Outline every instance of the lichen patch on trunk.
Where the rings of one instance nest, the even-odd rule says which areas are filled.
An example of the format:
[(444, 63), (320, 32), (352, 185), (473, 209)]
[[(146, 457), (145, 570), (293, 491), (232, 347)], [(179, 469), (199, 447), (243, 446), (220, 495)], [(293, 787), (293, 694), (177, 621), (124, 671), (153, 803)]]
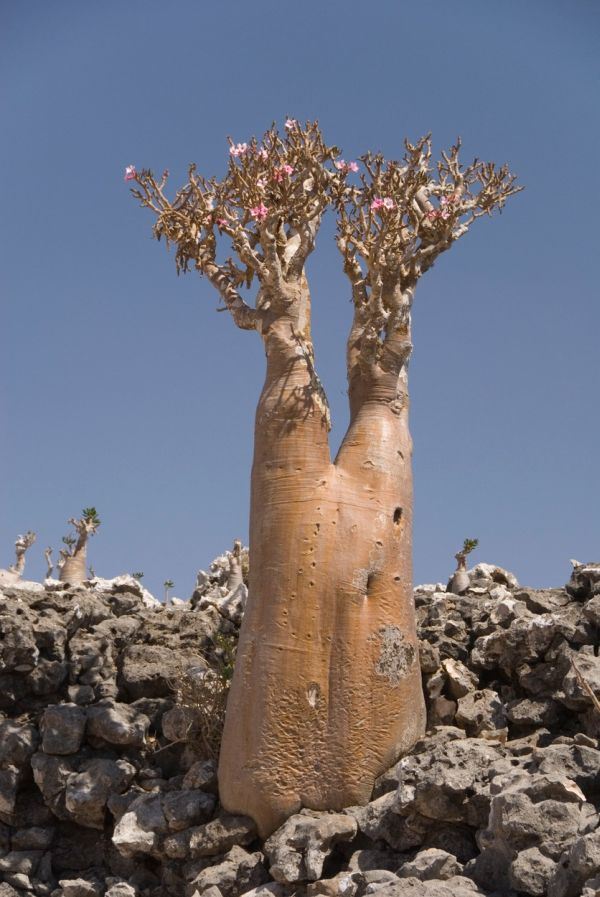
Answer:
[(380, 649), (379, 657), (375, 664), (377, 674), (388, 679), (393, 686), (397, 686), (406, 675), (414, 663), (416, 654), (414, 646), (407, 641), (398, 626), (389, 625), (379, 629), (376, 635), (371, 637), (379, 639)]

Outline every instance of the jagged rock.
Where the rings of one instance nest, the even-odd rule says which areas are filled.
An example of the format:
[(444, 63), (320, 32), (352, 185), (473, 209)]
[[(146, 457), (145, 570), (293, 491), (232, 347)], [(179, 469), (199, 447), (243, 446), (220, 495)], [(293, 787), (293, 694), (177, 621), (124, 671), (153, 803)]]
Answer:
[(417, 813), (411, 813), (405, 817), (398, 814), (398, 802), (396, 793), (390, 792), (385, 794), (363, 807), (354, 807), (346, 809), (345, 813), (352, 816), (356, 821), (360, 832), (374, 842), (384, 842), (396, 851), (405, 851), (422, 844), (428, 827), (427, 821)]
[(166, 834), (168, 830), (167, 821), (164, 814), (160, 795), (150, 794), (137, 797), (130, 805), (128, 809), (121, 817), (115, 826), (112, 838), (112, 842), (120, 853), (125, 856), (132, 856), (138, 853), (153, 855), (160, 842), (160, 836)]
[[(591, 699), (579, 682), (576, 671), (571, 665), (562, 682), (563, 695), (557, 695), (558, 700), (570, 709), (575, 710), (584, 710), (591, 706)], [(600, 657), (580, 651), (573, 659), (578, 671), (596, 695), (600, 694)]]
[(108, 700), (87, 709), (87, 735), (113, 745), (143, 748), (150, 723), (148, 718), (128, 705)]
[(132, 645), (124, 649), (121, 672), (121, 681), (129, 697), (133, 700), (145, 697), (163, 697), (173, 694), (174, 685), (183, 673), (182, 667), (192, 661), (197, 664), (204, 665), (202, 657), (197, 654), (189, 655), (187, 651), (184, 659), (181, 652), (158, 645)]
[(486, 893), (478, 888), (476, 884), (470, 879), (462, 876), (456, 876), (445, 881), (421, 881), (415, 878), (401, 879), (396, 883), (386, 884), (376, 890), (377, 897), (476, 897), (480, 895), (485, 897)]
[(40, 729), (43, 736), (42, 745), (44, 752), (50, 754), (67, 755), (76, 753), (80, 748), (86, 726), (86, 714), (77, 704), (61, 704), (46, 708), (41, 720)]
[(465, 822), (475, 827), (479, 827), (487, 822), (490, 800), (490, 766), (504, 755), (501, 746), (482, 739), (467, 738), (448, 741), (434, 741), (421, 752), (405, 757), (399, 768), (399, 785), (397, 795), (397, 810), (403, 817), (416, 813), (426, 818), (449, 822)]
[[(516, 772), (493, 782), (497, 792), (492, 799), (487, 828), (479, 831), (477, 838), (482, 853), (473, 861), (472, 872), (474, 879), (484, 885), (493, 869), (494, 879), (501, 886), (509, 886), (512, 876), (524, 885), (522, 863), (518, 863), (513, 872), (513, 865), (521, 851), (536, 847), (548, 858), (556, 862), (575, 837), (586, 834), (598, 825), (598, 817), (592, 804), (585, 803), (585, 798), (578, 786), (568, 779), (536, 773), (532, 775)], [(544, 870), (538, 864), (538, 874), (532, 880), (538, 881)]]
[(351, 840), (357, 833), (357, 821), (349, 815), (340, 813), (319, 813), (311, 811), (305, 811), (290, 817), (265, 843), (264, 850), (270, 864), (270, 874), (276, 881), (287, 883), (316, 880), (320, 877), (325, 859), (329, 856), (336, 843)]
[(568, 593), (579, 600), (584, 600), (593, 596), (599, 593), (600, 579), (600, 563), (581, 564), (575, 561), (573, 564), (573, 570), (570, 579), (565, 588)]
[(200, 872), (190, 883), (189, 889), (192, 894), (194, 890), (201, 896), (207, 894), (211, 887), (217, 887), (223, 897), (236, 897), (268, 881), (269, 876), (263, 862), (263, 857), (260, 852), (250, 853), (238, 846), (234, 846), (217, 864), (209, 866)]
[(516, 589), (519, 585), (518, 581), (514, 574), (496, 565), (484, 563), (479, 563), (468, 571), (469, 576), (472, 584), (476, 580), (488, 580), (502, 585), (507, 586), (511, 589)]
[(104, 887), (100, 881), (89, 880), (81, 878), (75, 879), (65, 879), (58, 881), (61, 888), (60, 897), (101, 897), (104, 891)]
[(204, 825), (189, 828), (182, 832), (170, 836), (165, 839), (163, 846), (166, 856), (172, 859), (196, 858), (226, 853), (235, 845), (246, 846), (256, 837), (256, 825), (249, 817), (232, 815), (222, 811), (217, 817)]
[(163, 807), (170, 831), (180, 831), (208, 820), (211, 816), (215, 807), (216, 799), (214, 795), (202, 792), (187, 789), (173, 792), (164, 796)]
[(423, 881), (431, 879), (446, 880), (460, 874), (463, 867), (452, 854), (440, 849), (430, 848), (418, 852), (412, 860), (403, 864), (399, 869), (397, 873), (399, 877), (404, 878), (413, 877)]
[(548, 886), (548, 897), (578, 897), (586, 882), (600, 873), (600, 830), (576, 839), (560, 857)]
[(383, 885), (398, 881), (397, 876), (388, 870), (380, 869), (363, 872), (355, 872), (350, 874), (343, 872), (332, 878), (320, 880), (308, 885), (306, 889), (306, 897), (359, 897), (359, 895), (376, 893)]
[(137, 892), (135, 888), (127, 882), (116, 882), (109, 886), (105, 893), (105, 897), (137, 897)]
[(482, 690), (469, 693), (458, 700), (458, 705), (455, 717), (456, 724), (466, 729), (468, 735), (476, 737), (485, 731), (501, 730), (506, 728), (506, 715), (504, 706), (498, 694), (490, 689), (482, 689)]
[(214, 760), (210, 760), (198, 761), (191, 766), (184, 776), (182, 784), (184, 788), (195, 789), (200, 789), (208, 792), (217, 793), (218, 784), (217, 775), (217, 766)]
[(478, 678), (465, 664), (451, 658), (447, 658), (442, 661), (442, 666), (445, 673), (448, 691), (450, 696), (457, 700), (474, 691), (478, 688)]
[(576, 783), (587, 796), (593, 796), (600, 792), (600, 750), (583, 744), (564, 744), (554, 743), (546, 747), (533, 749), (532, 759), (537, 763), (538, 771), (543, 774), (566, 777)]
[(537, 846), (520, 851), (510, 865), (508, 879), (510, 885), (518, 891), (536, 897), (544, 897), (547, 893), (548, 884), (555, 869), (556, 865), (555, 861), (542, 853)]
[(511, 701), (506, 706), (506, 717), (514, 725), (520, 727), (540, 727), (553, 724), (557, 721), (559, 713), (559, 706), (556, 701), (549, 699), (534, 700), (527, 698)]
[(103, 829), (107, 803), (111, 794), (123, 792), (129, 785), (135, 774), (135, 768), (125, 760), (94, 759), (86, 762), (77, 774), (69, 778), (65, 791), (65, 810), (74, 821), (88, 828)]

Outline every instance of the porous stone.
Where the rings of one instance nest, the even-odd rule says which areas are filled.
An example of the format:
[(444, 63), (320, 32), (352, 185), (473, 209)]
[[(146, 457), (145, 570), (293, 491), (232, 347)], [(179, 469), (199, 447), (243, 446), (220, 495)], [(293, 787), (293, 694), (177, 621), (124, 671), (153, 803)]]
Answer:
[(140, 748), (144, 746), (146, 737), (150, 722), (148, 718), (127, 704), (110, 701), (104, 701), (87, 709), (87, 734), (93, 738), (99, 739), (109, 744), (120, 746), (135, 747)]
[(435, 848), (429, 848), (418, 852), (412, 860), (402, 864), (397, 873), (399, 877), (404, 878), (414, 877), (422, 881), (431, 879), (446, 880), (460, 874), (463, 867), (453, 855), (443, 850)]
[(75, 704), (63, 704), (47, 707), (43, 715), (40, 728), (43, 736), (42, 743), (42, 748), (47, 754), (67, 755), (76, 753), (79, 749), (84, 735), (86, 720), (85, 711)]
[(338, 813), (318, 813), (309, 811), (291, 816), (265, 843), (264, 850), (270, 864), (270, 874), (276, 881), (289, 883), (305, 881), (314, 881), (320, 877), (325, 859), (329, 856), (336, 843), (351, 840), (357, 833), (357, 821), (349, 815)]

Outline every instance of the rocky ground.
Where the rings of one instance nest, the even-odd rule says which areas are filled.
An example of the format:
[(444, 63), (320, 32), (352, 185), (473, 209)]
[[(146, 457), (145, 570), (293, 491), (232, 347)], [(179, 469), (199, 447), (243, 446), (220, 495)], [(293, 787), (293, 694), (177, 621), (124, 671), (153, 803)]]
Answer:
[(226, 814), (219, 806), (215, 764), (189, 705), (189, 694), (209, 695), (226, 667), (244, 599), (238, 590), (233, 601), (222, 577), (205, 582), (191, 603), (170, 608), (155, 604), (132, 577), (73, 588), (22, 583), (0, 588), (0, 897), (20, 897), (28, 893), (58, 897), (319, 897), (363, 897), (466, 897), (519, 894), (570, 897), (600, 895), (600, 713), (592, 694), (600, 694), (600, 564), (577, 565), (565, 589), (522, 589), (511, 574), (486, 564), (470, 570), (470, 588), (459, 597), (439, 585), (415, 589), (421, 641), (421, 662), (429, 714), (428, 733), (410, 753), (378, 780), (370, 804), (335, 813), (305, 811), (291, 818), (263, 844), (249, 819)]

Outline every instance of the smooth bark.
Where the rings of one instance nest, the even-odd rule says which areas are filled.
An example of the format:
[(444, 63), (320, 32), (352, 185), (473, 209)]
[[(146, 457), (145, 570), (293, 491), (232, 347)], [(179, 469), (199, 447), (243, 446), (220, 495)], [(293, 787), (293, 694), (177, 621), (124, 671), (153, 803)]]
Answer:
[(264, 837), (300, 808), (335, 809), (368, 801), (375, 777), (407, 750), (424, 730), (424, 712), (412, 593), (411, 546), (412, 508), (411, 446), (405, 371), (354, 379), (351, 424), (335, 462), (331, 462), (324, 399), (312, 365), (308, 290), (289, 313), (263, 319), (262, 331), (267, 357), (267, 375), (257, 411), (251, 501), (249, 598), (241, 632), (220, 757), (220, 797), (227, 810), (253, 816)]

